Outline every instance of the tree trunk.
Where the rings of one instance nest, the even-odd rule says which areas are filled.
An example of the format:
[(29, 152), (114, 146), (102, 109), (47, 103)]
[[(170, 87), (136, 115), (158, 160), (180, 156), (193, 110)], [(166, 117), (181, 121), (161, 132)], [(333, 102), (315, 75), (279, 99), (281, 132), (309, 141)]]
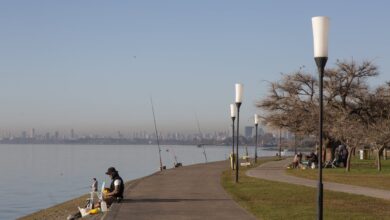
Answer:
[(380, 171), (381, 171), (381, 155), (384, 149), (384, 147), (379, 147), (381, 148), (378, 148), (377, 152), (377, 156), (376, 160), (377, 164), (377, 170)]
[(387, 160), (387, 149), (385, 148), (383, 152), (383, 160)]
[(330, 140), (329, 138), (324, 138), (323, 146), (322, 151), (323, 151), (322, 154), (322, 161), (325, 162), (327, 157), (327, 147), (329, 146)]
[(297, 136), (295, 135), (297, 135), (295, 132), (294, 137), (294, 153), (297, 154)]
[(346, 171), (349, 172), (351, 167), (351, 163), (352, 153), (355, 148), (356, 147), (347, 147), (348, 151), (347, 163), (345, 167), (346, 167)]

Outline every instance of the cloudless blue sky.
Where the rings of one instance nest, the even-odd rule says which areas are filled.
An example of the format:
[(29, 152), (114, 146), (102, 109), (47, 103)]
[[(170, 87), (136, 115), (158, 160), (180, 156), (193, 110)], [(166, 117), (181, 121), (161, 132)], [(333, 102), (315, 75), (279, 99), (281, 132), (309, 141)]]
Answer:
[(304, 65), (306, 70), (316, 73), (313, 55), (311, 17), (321, 15), (330, 16), (329, 67), (333, 66), (337, 59), (373, 60), (379, 66), (381, 75), (370, 83), (377, 85), (390, 79), (390, 18), (388, 1), (235, 1), (98, 1), (94, 0), (72, 1), (0, 1), (0, 132), (14, 132), (27, 131), (34, 127), (39, 132), (59, 130), (68, 132), (73, 127), (76, 132), (110, 134), (120, 130), (125, 134), (138, 130), (153, 131), (153, 121), (149, 97), (153, 96), (158, 126), (161, 131), (177, 131), (196, 132), (196, 113), (203, 131), (226, 130), (230, 128), (229, 104), (234, 101), (234, 83), (239, 82), (244, 83), (244, 100), (242, 108), (241, 127), (252, 124), (252, 115), (257, 112), (254, 103), (266, 95), (267, 81), (279, 80), (281, 72), (286, 73), (293, 71)]

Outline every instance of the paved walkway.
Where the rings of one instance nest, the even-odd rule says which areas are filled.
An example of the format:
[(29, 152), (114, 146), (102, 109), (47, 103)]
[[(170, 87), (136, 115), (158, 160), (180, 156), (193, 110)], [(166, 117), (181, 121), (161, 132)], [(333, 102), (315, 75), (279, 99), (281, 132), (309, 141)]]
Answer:
[[(291, 162), (291, 158), (289, 158), (284, 160), (268, 162), (246, 172), (247, 175), (253, 177), (275, 181), (283, 182), (311, 187), (318, 187), (318, 181), (314, 180), (310, 180), (289, 175), (285, 173), (286, 166)], [(355, 186), (344, 184), (328, 182), (323, 182), (324, 186), (324, 189), (329, 190), (362, 195), (379, 198), (383, 199), (390, 200), (390, 191), (370, 188), (366, 187)]]
[(104, 216), (104, 220), (119, 219), (173, 219), (177, 220), (186, 219), (206, 219), (211, 220), (215, 219), (254, 220), (256, 218), (247, 212), (236, 203), (232, 199), (224, 190), (221, 185), (220, 180), (222, 171), (226, 170), (229, 166), (227, 161), (219, 162), (182, 167), (163, 171), (142, 179), (133, 183), (126, 189), (124, 201), (114, 205), (108, 213)]

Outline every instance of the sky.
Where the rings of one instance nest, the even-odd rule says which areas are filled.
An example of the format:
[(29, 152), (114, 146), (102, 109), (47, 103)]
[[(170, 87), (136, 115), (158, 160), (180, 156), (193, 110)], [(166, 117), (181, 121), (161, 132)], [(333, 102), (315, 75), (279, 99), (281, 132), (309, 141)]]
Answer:
[(278, 0), (260, 1), (199, 0), (195, 1), (168, 0), (164, 1), (101, 1), (97, 0), (69, 1), (14, 0), (0, 2), (0, 133), (27, 131), (34, 127), (38, 133), (57, 130), (68, 131), (72, 128), (79, 133), (113, 134), (119, 131), (125, 134), (140, 130), (153, 131), (154, 127), (150, 99), (153, 98), (158, 129), (163, 132), (181, 131), (191, 133), (197, 133), (196, 115), (203, 132), (228, 130), (231, 125), (229, 104), (234, 102), (234, 83), (241, 83), (245, 86), (240, 118), (240, 127), (253, 124), (253, 113), (263, 114), (254, 104), (266, 96), (269, 83), (281, 78), (281, 73), (293, 72), (303, 66), (306, 71), (316, 73), (313, 51), (311, 16), (330, 16), (329, 55), (327, 67), (333, 67), (337, 59), (371, 60), (379, 66), (380, 76), (369, 82), (374, 86), (390, 80), (390, 18), (388, 1), (339, 1), (335, 0), (321, 1), (282, 1)]

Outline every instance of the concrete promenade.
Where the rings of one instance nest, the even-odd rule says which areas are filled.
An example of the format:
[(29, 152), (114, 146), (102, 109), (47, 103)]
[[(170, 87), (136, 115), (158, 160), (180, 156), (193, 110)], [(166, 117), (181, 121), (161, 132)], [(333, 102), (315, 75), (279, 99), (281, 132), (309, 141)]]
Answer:
[[(290, 158), (284, 160), (268, 162), (261, 165), (246, 172), (246, 175), (253, 177), (275, 181), (284, 182), (299, 185), (311, 187), (318, 187), (318, 181), (301, 178), (289, 175), (285, 173), (286, 166), (293, 160)], [(329, 182), (323, 182), (325, 191), (326, 190), (338, 191), (342, 192), (361, 195), (373, 197), (383, 199), (390, 200), (390, 191), (386, 190), (376, 189), (365, 187), (355, 186), (344, 184)]]
[(161, 219), (176, 219), (174, 220), (187, 219), (211, 220), (215, 219), (254, 220), (256, 218), (242, 208), (225, 192), (220, 183), (221, 173), (229, 167), (228, 161), (218, 162), (188, 166), (163, 171), (141, 179), (132, 183), (126, 189), (124, 201), (114, 205), (108, 213), (103, 216), (103, 220), (124, 219)]

